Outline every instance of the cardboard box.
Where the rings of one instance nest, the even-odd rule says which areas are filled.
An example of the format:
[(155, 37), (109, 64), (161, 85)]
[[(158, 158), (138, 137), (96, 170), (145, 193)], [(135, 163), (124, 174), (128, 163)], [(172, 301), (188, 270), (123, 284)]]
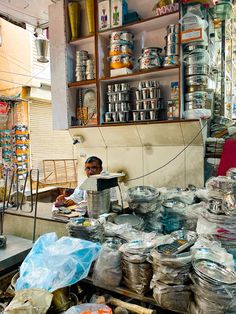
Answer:
[(100, 30), (105, 30), (110, 28), (110, 0), (106, 0), (98, 3), (98, 12), (99, 30), (102, 31)]
[(181, 43), (187, 43), (195, 41), (202, 41), (204, 39), (203, 36), (203, 30), (202, 28), (198, 28), (196, 29), (186, 30), (181, 32)]
[(111, 0), (111, 28), (122, 26), (124, 21), (124, 15), (127, 14), (128, 10), (127, 2), (124, 0)]

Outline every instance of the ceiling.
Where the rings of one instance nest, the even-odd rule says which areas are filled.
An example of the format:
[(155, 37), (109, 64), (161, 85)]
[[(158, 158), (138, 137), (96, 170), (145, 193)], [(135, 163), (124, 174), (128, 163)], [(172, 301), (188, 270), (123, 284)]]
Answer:
[(24, 22), (30, 24), (34, 26), (40, 25), (41, 26), (48, 24), (48, 6), (61, 0), (0, 0), (0, 13), (8, 18), (17, 22)]

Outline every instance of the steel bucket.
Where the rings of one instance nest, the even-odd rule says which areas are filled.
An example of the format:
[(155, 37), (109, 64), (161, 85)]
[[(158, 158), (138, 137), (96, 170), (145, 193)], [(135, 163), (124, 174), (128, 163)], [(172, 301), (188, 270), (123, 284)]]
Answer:
[(38, 62), (45, 63), (49, 62), (48, 55), (48, 45), (49, 41), (47, 39), (43, 39), (37, 38), (35, 41), (35, 43), (37, 51), (37, 56), (38, 54), (37, 60)]

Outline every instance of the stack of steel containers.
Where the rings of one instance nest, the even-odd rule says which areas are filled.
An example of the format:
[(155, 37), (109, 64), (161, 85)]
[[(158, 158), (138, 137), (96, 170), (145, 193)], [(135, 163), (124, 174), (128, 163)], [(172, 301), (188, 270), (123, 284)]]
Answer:
[(167, 26), (167, 34), (165, 38), (166, 42), (165, 51), (165, 56), (163, 65), (164, 67), (169, 66), (175, 66), (179, 65), (179, 25), (177, 24), (171, 24)]
[(89, 57), (88, 51), (83, 50), (79, 50), (77, 51), (76, 52), (76, 66), (75, 73), (76, 81), (80, 81), (94, 79), (94, 62), (91, 58), (90, 60)]
[(106, 123), (113, 122), (125, 122), (129, 121), (130, 102), (131, 100), (130, 85), (127, 83), (120, 83), (122, 84), (118, 84), (108, 85), (107, 98), (108, 96), (108, 112), (105, 113), (105, 121)]

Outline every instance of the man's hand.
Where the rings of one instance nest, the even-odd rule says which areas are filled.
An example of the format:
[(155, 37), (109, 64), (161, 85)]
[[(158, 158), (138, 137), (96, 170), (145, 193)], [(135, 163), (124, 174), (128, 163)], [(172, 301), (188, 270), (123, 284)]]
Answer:
[(77, 204), (72, 200), (70, 199), (68, 200), (64, 200), (64, 205), (68, 207), (68, 206), (72, 206)]
[(64, 202), (65, 201), (65, 197), (62, 193), (62, 195), (60, 195), (56, 198), (56, 202)]

